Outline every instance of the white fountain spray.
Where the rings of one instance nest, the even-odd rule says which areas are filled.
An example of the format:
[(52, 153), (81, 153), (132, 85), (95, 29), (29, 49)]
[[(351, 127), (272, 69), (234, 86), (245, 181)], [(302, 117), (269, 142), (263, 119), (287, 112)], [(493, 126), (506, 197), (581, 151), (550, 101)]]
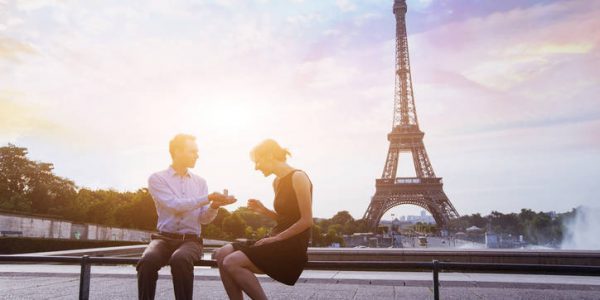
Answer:
[(564, 225), (565, 230), (563, 234), (563, 240), (561, 245), (561, 249), (576, 250), (600, 250), (600, 240), (599, 236), (600, 226), (600, 208), (582, 207), (578, 207), (574, 218), (566, 222)]

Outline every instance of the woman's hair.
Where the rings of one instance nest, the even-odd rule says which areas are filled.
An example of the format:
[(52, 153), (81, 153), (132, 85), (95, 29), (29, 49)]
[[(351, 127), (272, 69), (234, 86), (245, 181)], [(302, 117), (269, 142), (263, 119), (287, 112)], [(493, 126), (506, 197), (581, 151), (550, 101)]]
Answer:
[(253, 148), (250, 154), (251, 160), (257, 162), (258, 158), (263, 157), (266, 155), (272, 155), (274, 159), (279, 160), (277, 161), (286, 162), (287, 156), (291, 156), (291, 153), (286, 149), (281, 147), (275, 140), (271, 139), (266, 139), (259, 144)]

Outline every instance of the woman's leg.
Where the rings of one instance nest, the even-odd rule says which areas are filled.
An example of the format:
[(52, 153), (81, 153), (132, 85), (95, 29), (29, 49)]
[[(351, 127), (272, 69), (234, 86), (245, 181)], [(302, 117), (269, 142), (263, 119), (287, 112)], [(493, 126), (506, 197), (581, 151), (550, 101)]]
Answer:
[(216, 251), (215, 256), (219, 269), (220, 277), (226, 291), (230, 299), (235, 300), (239, 299), (243, 299), (243, 295), (242, 290), (235, 282), (231, 277), (228, 272), (224, 271), (223, 262), (226, 257), (235, 251), (232, 245), (229, 244), (222, 247)]
[(222, 264), (224, 269), (237, 285), (251, 298), (255, 300), (262, 300), (267, 298), (258, 280), (254, 274), (263, 272), (255, 266), (243, 252), (239, 251), (236, 251), (226, 256)]

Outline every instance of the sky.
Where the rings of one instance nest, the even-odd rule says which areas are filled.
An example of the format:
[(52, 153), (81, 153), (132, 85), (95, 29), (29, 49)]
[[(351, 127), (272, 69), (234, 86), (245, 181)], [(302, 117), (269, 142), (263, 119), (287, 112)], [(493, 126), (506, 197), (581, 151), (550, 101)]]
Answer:
[[(196, 135), (201, 155), (194, 172), (207, 179), (210, 191), (230, 190), (243, 206), (249, 197), (272, 203), (271, 179), (256, 171), (248, 156), (251, 148), (265, 138), (273, 138), (293, 153), (288, 163), (307, 172), (314, 183), (313, 216), (330, 217), (340, 210), (347, 210), (356, 218), (362, 218), (375, 191), (375, 179), (381, 177), (389, 144), (385, 136), (391, 131), (394, 87), (395, 23), (391, 0), (290, 0), (138, 1), (0, 0), (0, 145), (13, 144), (29, 149), (29, 158), (55, 164), (55, 174), (75, 181), (78, 186), (95, 189), (135, 190), (146, 186), (149, 174), (169, 167), (168, 141), (178, 132)], [(600, 1), (578, 0), (517, 0), (495, 1), (464, 0), (408, 0), (407, 26), (415, 101), (420, 127), (425, 133), (424, 142), (436, 175), (444, 179), (444, 190), (460, 215), (498, 211), (508, 213), (527, 209), (564, 212), (580, 205), (598, 207), (600, 159)], [(409, 156), (402, 156), (399, 176), (414, 175)], [(401, 207), (392, 209), (416, 214), (420, 208)]]

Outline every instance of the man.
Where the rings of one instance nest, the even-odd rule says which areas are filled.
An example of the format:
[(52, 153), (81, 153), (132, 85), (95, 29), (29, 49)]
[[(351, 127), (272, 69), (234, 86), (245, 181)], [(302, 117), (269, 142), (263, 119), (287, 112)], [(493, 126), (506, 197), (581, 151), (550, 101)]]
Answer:
[(152, 240), (144, 252), (137, 266), (138, 276), (138, 293), (139, 299), (154, 299), (159, 269), (163, 266), (170, 265), (176, 299), (192, 299), (193, 291), (193, 262), (202, 258), (201, 224), (208, 224), (216, 217), (218, 208), (236, 201), (234, 197), (213, 193), (208, 196), (208, 188), (204, 179), (188, 171), (188, 168), (194, 168), (198, 155), (198, 149), (193, 136), (189, 135), (179, 134), (170, 141), (169, 148), (172, 160), (171, 166), (166, 170), (152, 174), (149, 179), (149, 190), (154, 200), (158, 216), (157, 228), (159, 233), (152, 235)]

